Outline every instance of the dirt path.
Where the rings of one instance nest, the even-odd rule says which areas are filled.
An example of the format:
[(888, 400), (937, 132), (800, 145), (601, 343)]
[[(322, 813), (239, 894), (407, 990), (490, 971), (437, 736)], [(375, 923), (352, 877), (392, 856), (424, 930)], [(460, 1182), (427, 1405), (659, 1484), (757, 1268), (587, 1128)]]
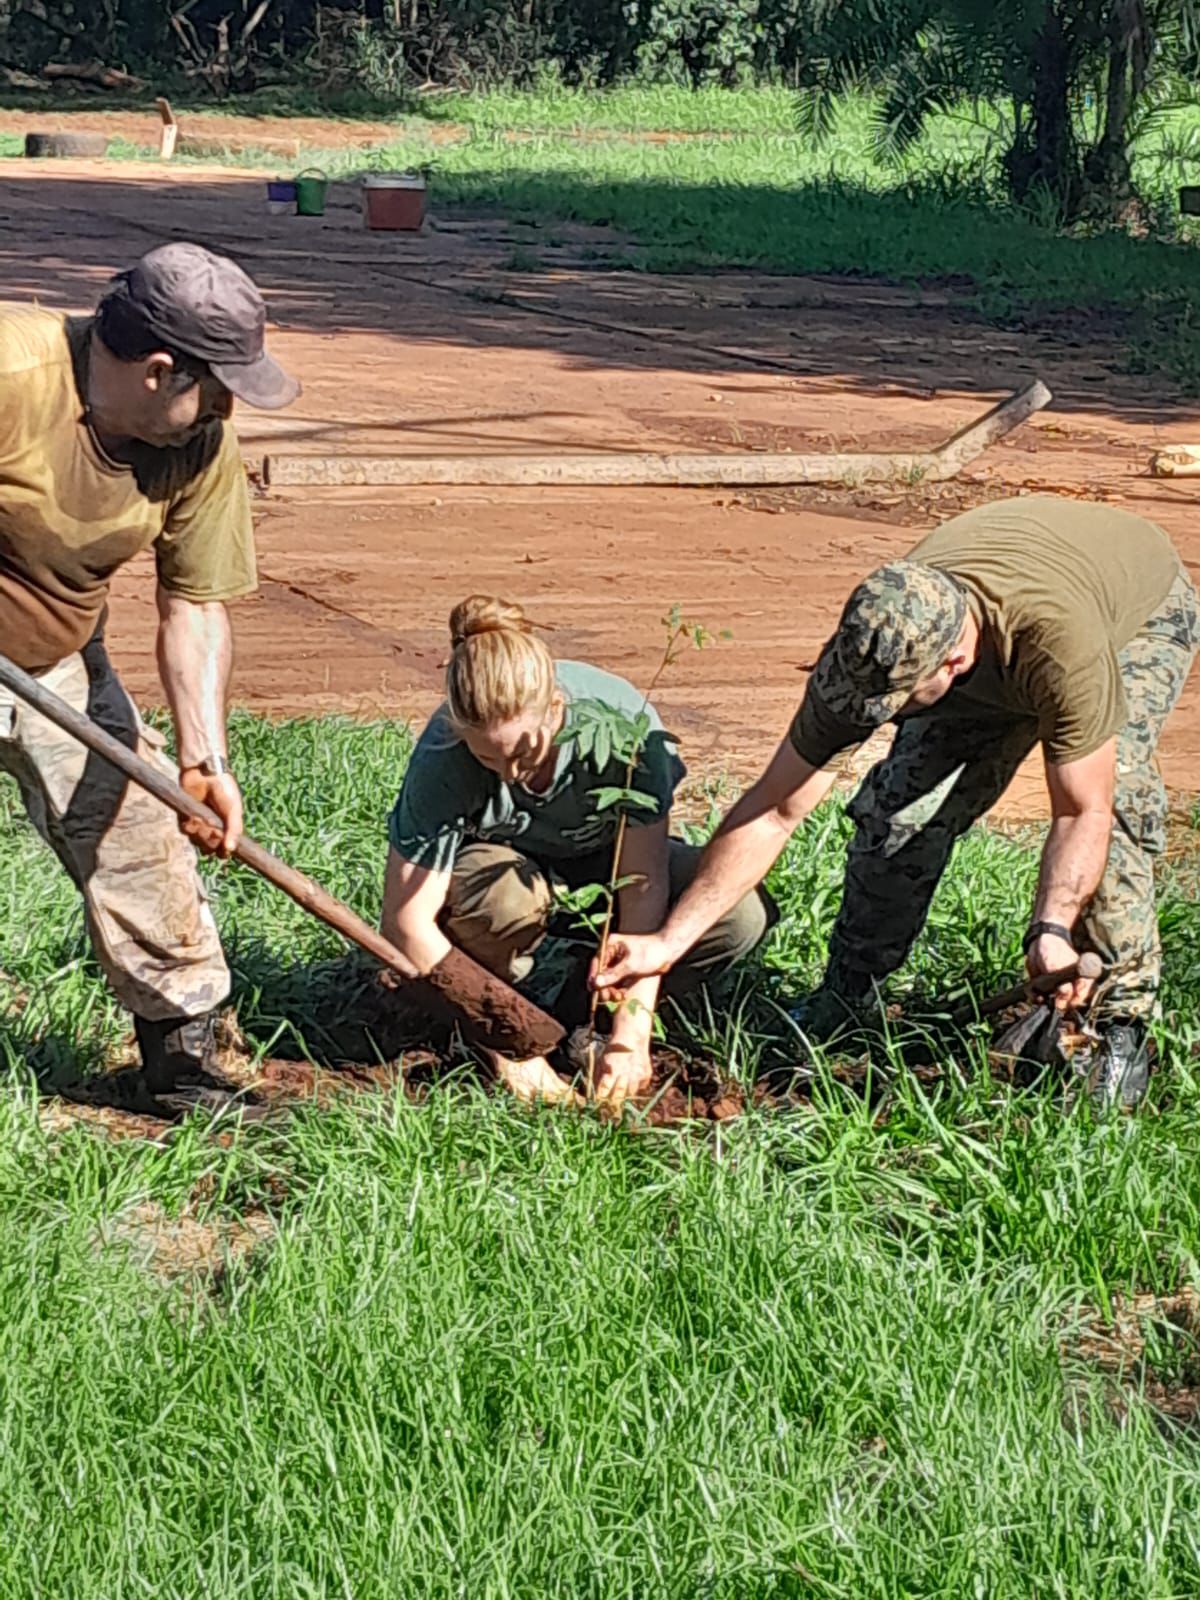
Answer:
[[(238, 700), (258, 710), (425, 716), (437, 699), (447, 611), (466, 592), (491, 589), (521, 600), (550, 629), (554, 648), (642, 680), (660, 650), (660, 618), (674, 602), (735, 641), (681, 661), (658, 698), (696, 773), (751, 776), (787, 726), (812, 660), (856, 577), (909, 546), (924, 527), (981, 498), (1040, 489), (1111, 499), (1163, 523), (1195, 570), (1200, 564), (1199, 487), (1169, 486), (1145, 475), (1154, 447), (1200, 436), (1200, 419), (1150, 380), (1121, 374), (1104, 321), (1082, 315), (1008, 332), (978, 321), (952, 291), (915, 292), (855, 281), (749, 275), (654, 277), (602, 267), (624, 242), (605, 229), (521, 227), (443, 212), (420, 238), (363, 234), (353, 192), (337, 189), (323, 221), (264, 216), (261, 175), (235, 170), (86, 163), (5, 163), (1, 206), (5, 295), (73, 308), (89, 305), (108, 273), (164, 237), (194, 237), (238, 256), (266, 289), (275, 321), (272, 346), (306, 384), (302, 401), (282, 417), (240, 417), (248, 459), (272, 448), (314, 452), (705, 448), (907, 448), (934, 445), (1003, 392), (1038, 374), (1055, 390), (1055, 405), (951, 486), (907, 492), (808, 491), (792, 495), (665, 491), (329, 490), (277, 492), (258, 500), (261, 594), (236, 608)], [(116, 657), (137, 697), (156, 701), (150, 573), (142, 566), (117, 583), (111, 634)], [(1164, 766), (1173, 786), (1200, 789), (1200, 684), (1193, 684), (1164, 738)], [(1041, 785), (1033, 772), (1019, 778), (1008, 809), (1037, 812)]]
[[(258, 137), (268, 141), (299, 140), (302, 146), (317, 148), (370, 147), (397, 141), (405, 132), (404, 118), (393, 121), (225, 114), (217, 112), (177, 111), (177, 118), (185, 138), (190, 133), (244, 145)], [(0, 110), (0, 133), (23, 135), (31, 131), (94, 131), (153, 151), (158, 148), (161, 119), (154, 106), (108, 110), (101, 101), (78, 101), (72, 104)], [(422, 128), (434, 141), (463, 137), (468, 130), (450, 121), (430, 125), (422, 122)]]

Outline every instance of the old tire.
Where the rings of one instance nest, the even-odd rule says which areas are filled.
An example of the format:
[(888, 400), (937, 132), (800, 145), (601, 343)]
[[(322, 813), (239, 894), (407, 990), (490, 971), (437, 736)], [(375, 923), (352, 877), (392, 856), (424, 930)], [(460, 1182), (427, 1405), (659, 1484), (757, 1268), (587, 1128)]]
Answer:
[(43, 133), (30, 133), (25, 136), (24, 149), (25, 158), (101, 157), (107, 153), (108, 139), (105, 134), (93, 132)]

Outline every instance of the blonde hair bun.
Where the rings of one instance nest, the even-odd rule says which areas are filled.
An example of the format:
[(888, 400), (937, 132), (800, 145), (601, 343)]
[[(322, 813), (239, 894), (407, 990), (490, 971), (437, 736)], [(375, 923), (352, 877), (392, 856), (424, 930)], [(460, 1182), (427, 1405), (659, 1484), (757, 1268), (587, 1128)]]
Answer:
[(446, 696), (452, 723), (458, 728), (480, 729), (530, 712), (547, 713), (557, 691), (554, 660), (520, 605), (490, 596), (472, 595), (456, 606), (449, 617), (453, 648), (446, 674)]
[(450, 614), (449, 625), (452, 644), (456, 649), (471, 638), (490, 633), (509, 631), (525, 635), (533, 633), (533, 628), (520, 605), (487, 595), (476, 594), (468, 597), (457, 605)]

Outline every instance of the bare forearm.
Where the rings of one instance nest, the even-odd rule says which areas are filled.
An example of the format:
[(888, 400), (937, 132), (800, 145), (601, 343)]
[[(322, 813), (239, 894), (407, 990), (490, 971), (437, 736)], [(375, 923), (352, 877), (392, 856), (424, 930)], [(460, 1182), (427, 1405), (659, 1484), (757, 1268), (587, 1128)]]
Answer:
[(1111, 834), (1112, 810), (1105, 812), (1092, 811), (1053, 819), (1043, 853), (1033, 920), (1058, 923), (1070, 929), (1090, 901), (1100, 882), (1106, 864)]
[(659, 998), (660, 978), (651, 977), (630, 985), (623, 1000), (615, 1004), (611, 1025), (611, 1037), (615, 1044), (631, 1048), (641, 1048), (649, 1045), (654, 1033), (654, 1019)]
[[(654, 933), (662, 926), (669, 907), (669, 846), (666, 822), (655, 831), (657, 838), (650, 844), (650, 835), (630, 830), (620, 866), (620, 876), (633, 876), (634, 881), (618, 893), (616, 928), (624, 934)], [(624, 1001), (613, 1014), (611, 1033), (615, 1042), (635, 1047), (646, 1045), (651, 1040), (660, 987), (660, 977), (652, 976), (630, 986)]]
[(446, 903), (450, 884), (450, 873), (417, 867), (403, 858), (394, 850), (389, 850), (380, 927), (384, 936), (413, 966), (417, 974), (426, 975), (434, 970), (451, 950), (451, 943), (440, 926), (438, 919)]
[(433, 971), (450, 952), (451, 942), (435, 921), (418, 917), (390, 917), (385, 916), (381, 928), (385, 938), (410, 961), (418, 973), (425, 976)]
[[(611, 1033), (615, 1044), (636, 1048), (648, 1045), (652, 1037), (661, 979), (653, 975), (632, 985), (613, 1014)], [(643, 933), (657, 931), (668, 911), (669, 891), (665, 859), (662, 872), (653, 880), (621, 890), (619, 897), (617, 926), (622, 933)]]
[(745, 799), (733, 809), (705, 851), (695, 878), (668, 916), (661, 933), (670, 946), (672, 962), (679, 960), (695, 943), (767, 875), (790, 838), (794, 825), (772, 809), (743, 817)]
[(232, 663), (232, 635), (227, 611), (223, 603), (193, 604), (160, 593), (157, 656), (160, 676), (175, 725), (179, 764), (184, 768), (197, 766), (209, 757), (227, 755), (226, 734), (226, 703)]
[(667, 972), (710, 928), (764, 878), (798, 825), (828, 793), (835, 778), (828, 769), (812, 767), (793, 747), (789, 738), (782, 741), (764, 774), (731, 811), (703, 855), (696, 876), (656, 934), (625, 934), (614, 942), (616, 953), (593, 970), (592, 984), (606, 999), (622, 994), (646, 976)]

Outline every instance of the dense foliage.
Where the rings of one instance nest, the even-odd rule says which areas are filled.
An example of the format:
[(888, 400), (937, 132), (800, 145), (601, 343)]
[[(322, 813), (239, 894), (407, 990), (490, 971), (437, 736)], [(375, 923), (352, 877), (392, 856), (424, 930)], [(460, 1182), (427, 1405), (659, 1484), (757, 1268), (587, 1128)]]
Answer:
[(459, 83), (519, 79), (546, 65), (570, 78), (605, 82), (637, 72), (663, 73), (697, 84), (774, 76), (797, 81), (808, 51), (810, 0), (0, 0), (0, 61), (33, 72), (52, 59), (94, 57), (209, 76), (223, 89), (260, 80), (264, 71), (294, 72), (305, 65), (321, 75), (353, 74), (368, 87), (383, 92), (428, 81)]
[(1013, 198), (1024, 201), (1040, 193), (1065, 220), (1090, 212), (1118, 216), (1132, 198), (1130, 152), (1139, 123), (1183, 93), (1183, 80), (1196, 78), (1200, 8), (1191, 0), (814, 0), (808, 11), (814, 28), (806, 105), (811, 126), (818, 132), (836, 97), (864, 83), (882, 90), (878, 133), (884, 147), (902, 148), (915, 140), (929, 115), (972, 98), (1004, 106), (1010, 118), (1003, 166)]

